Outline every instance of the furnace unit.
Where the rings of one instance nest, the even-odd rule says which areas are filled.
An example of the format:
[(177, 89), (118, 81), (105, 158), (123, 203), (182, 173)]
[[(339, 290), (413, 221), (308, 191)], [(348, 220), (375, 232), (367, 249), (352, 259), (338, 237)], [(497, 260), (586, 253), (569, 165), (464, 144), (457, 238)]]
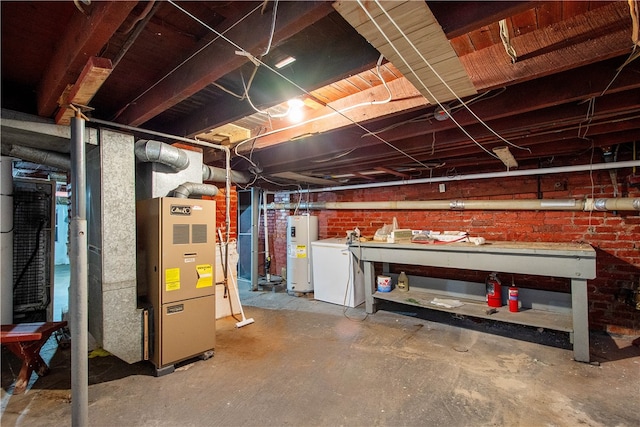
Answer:
[(215, 344), (215, 223), (215, 201), (167, 197), (138, 201), (137, 206), (138, 246), (138, 293), (142, 304), (146, 305), (143, 352), (146, 360), (151, 360), (155, 366), (157, 376), (173, 372), (175, 363), (199, 356), (205, 359), (213, 355)]

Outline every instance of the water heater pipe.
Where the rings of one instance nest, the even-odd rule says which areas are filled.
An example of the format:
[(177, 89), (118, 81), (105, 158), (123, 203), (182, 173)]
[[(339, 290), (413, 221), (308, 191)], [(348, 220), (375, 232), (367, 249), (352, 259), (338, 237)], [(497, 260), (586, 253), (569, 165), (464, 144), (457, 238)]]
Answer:
[(185, 182), (173, 190), (174, 197), (181, 198), (188, 198), (192, 195), (216, 196), (219, 191), (218, 187), (210, 184), (206, 184), (190, 182)]
[(640, 198), (621, 198), (609, 199), (604, 198), (600, 199), (542, 199), (478, 200), (440, 200), (418, 201), (385, 201), (363, 202), (313, 202), (291, 203), (270, 203), (268, 209), (297, 209), (295, 208), (314, 210), (508, 210), (540, 210), (573, 211), (640, 211)]

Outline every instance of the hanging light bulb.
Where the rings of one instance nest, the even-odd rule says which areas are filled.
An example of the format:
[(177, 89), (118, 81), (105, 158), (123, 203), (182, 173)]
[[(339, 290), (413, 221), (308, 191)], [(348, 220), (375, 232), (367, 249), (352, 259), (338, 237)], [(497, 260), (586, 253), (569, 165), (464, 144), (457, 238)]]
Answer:
[(287, 116), (289, 120), (294, 123), (301, 122), (304, 118), (304, 111), (303, 113), (304, 102), (299, 99), (295, 98), (288, 101), (288, 105), (289, 107)]

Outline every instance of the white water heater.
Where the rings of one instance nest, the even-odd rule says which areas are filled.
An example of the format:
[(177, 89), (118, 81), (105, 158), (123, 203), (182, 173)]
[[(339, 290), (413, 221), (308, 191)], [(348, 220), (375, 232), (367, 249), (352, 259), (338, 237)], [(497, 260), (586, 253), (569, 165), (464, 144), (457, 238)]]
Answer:
[(288, 217), (287, 232), (287, 291), (290, 293), (305, 293), (312, 292), (313, 288), (311, 264), (311, 242), (318, 240), (318, 217), (307, 215), (297, 215)]

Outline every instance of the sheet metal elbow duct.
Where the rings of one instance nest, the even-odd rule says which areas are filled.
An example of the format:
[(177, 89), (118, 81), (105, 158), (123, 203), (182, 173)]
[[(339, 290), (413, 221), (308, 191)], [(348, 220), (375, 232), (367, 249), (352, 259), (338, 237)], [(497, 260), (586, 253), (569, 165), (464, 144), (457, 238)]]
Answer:
[(181, 171), (185, 169), (189, 166), (189, 159), (187, 153), (181, 149), (159, 141), (151, 140), (140, 140), (135, 143), (135, 147), (134, 149), (136, 157), (143, 162), (156, 162), (168, 166), (177, 171)]
[[(226, 171), (224, 168), (220, 168), (203, 164), (202, 168), (203, 176), (203, 181), (225, 182), (226, 178)], [(231, 170), (231, 181), (238, 184), (246, 184), (250, 182), (250, 177), (247, 173)]]
[(173, 190), (174, 197), (181, 198), (188, 198), (191, 196), (216, 196), (219, 191), (218, 187), (210, 184), (206, 184), (190, 182), (185, 182)]

